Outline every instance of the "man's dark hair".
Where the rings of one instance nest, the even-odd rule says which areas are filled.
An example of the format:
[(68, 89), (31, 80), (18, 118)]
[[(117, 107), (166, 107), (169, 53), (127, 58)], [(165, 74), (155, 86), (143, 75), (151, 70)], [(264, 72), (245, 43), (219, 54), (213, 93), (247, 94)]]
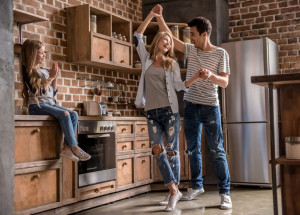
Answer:
[(199, 17), (201, 16), (194, 18), (194, 19), (189, 22), (188, 21), (188, 26), (191, 27), (197, 26), (196, 27), (200, 35), (205, 32), (207, 32), (207, 35), (210, 36), (212, 30), (212, 26), (209, 20), (203, 17)]

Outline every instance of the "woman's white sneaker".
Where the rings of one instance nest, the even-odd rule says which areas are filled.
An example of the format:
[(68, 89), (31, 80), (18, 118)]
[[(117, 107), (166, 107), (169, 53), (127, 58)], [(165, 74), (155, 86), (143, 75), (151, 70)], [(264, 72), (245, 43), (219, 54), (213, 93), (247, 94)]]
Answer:
[(232, 202), (230, 196), (226, 194), (220, 194), (221, 198), (221, 203), (220, 208), (224, 210), (231, 209), (232, 207)]
[(166, 204), (167, 206), (171, 195), (169, 193), (165, 198), (165, 199), (159, 202), (159, 204), (165, 206)]
[(169, 201), (164, 211), (169, 212), (174, 210), (178, 201), (181, 199), (182, 195), (182, 193), (178, 190), (177, 194), (173, 196), (170, 196)]
[(182, 200), (188, 201), (193, 199), (197, 196), (205, 192), (203, 188), (194, 190), (195, 189), (189, 188), (188, 189), (186, 193), (185, 193), (181, 199)]

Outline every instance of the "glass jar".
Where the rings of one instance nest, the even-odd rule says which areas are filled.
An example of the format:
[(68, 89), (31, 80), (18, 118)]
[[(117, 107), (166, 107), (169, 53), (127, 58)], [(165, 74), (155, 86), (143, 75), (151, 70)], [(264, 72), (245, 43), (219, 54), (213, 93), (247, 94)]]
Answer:
[(97, 32), (97, 22), (96, 24), (97, 20), (97, 16), (95, 15), (91, 15), (90, 18), (90, 28), (92, 32)]
[(113, 38), (117, 38), (117, 36), (116, 32), (112, 32), (112, 36)]
[(117, 39), (122, 40), (123, 40), (122, 35), (121, 34), (117, 34)]
[(122, 39), (123, 41), (127, 41), (127, 40), (126, 36), (123, 36)]
[(175, 38), (179, 39), (179, 29), (177, 25), (175, 25), (171, 27), (171, 31), (174, 37), (177, 37)]
[(191, 43), (190, 36), (190, 27), (184, 27), (182, 31), (183, 33), (183, 42), (186, 43)]

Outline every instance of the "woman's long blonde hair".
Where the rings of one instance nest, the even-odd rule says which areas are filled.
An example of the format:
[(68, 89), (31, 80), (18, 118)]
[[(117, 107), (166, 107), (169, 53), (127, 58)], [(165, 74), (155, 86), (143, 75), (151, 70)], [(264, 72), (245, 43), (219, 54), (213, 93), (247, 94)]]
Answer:
[(34, 95), (37, 102), (39, 106), (39, 103), (37, 98), (37, 94), (39, 94), (40, 90), (42, 87), (42, 80), (37, 71), (35, 67), (36, 65), (36, 57), (38, 53), (38, 51), (43, 45), (43, 43), (37, 40), (32, 40), (28, 39), (23, 43), (22, 48), (22, 65), (21, 74), (21, 79), (23, 84), (22, 93), (23, 101), (23, 105), (24, 107), (28, 107), (29, 94), (29, 88), (26, 84), (23, 75), (23, 66), (27, 67), (26, 68), (26, 72), (28, 76), (29, 80), (29, 82), (31, 85), (33, 90), (35, 90)]
[(168, 52), (166, 52), (163, 58), (163, 65), (164, 69), (168, 70), (170, 67), (173, 72), (173, 68), (172, 64), (175, 59), (174, 48), (174, 43), (172, 37), (172, 36), (169, 32), (161, 31), (163, 32), (158, 32), (154, 38), (151, 44), (150, 51), (151, 58), (154, 60), (157, 60), (158, 58), (158, 51), (159, 53), (158, 45), (159, 41), (166, 35), (170, 37), (170, 42), (171, 40), (170, 46), (171, 46)]

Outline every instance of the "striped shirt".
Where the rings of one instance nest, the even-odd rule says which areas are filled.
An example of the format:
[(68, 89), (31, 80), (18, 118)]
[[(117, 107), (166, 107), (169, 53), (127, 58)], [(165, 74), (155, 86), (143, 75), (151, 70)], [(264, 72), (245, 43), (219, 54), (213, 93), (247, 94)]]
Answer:
[[(224, 49), (219, 47), (215, 50), (211, 51), (202, 51), (198, 49), (192, 44), (185, 43), (184, 53), (184, 57), (187, 58), (187, 71), (186, 80), (190, 79), (201, 67), (210, 71), (216, 75), (218, 75), (222, 72), (225, 73), (230, 74), (229, 61), (229, 55)], [(188, 101), (195, 104), (200, 104), (214, 106), (219, 106), (218, 91), (218, 85), (209, 80), (199, 80), (190, 86), (189, 91), (184, 94), (184, 100)]]

